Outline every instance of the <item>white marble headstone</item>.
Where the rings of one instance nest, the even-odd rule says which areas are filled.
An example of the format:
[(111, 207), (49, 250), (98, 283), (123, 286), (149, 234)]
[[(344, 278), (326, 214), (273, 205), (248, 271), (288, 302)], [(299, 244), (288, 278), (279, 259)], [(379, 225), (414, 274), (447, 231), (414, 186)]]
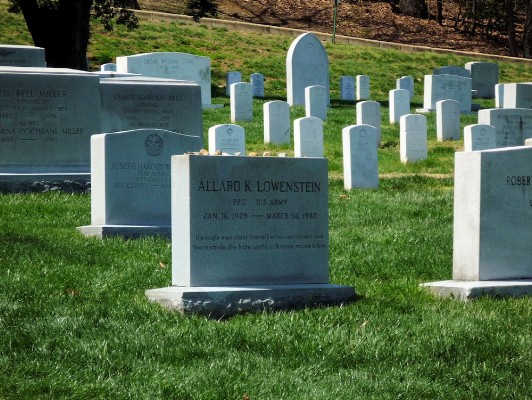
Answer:
[(376, 131), (376, 143), (379, 148), (381, 144), (381, 106), (379, 102), (373, 101), (367, 101), (361, 101), (356, 104), (356, 119), (357, 125), (369, 125), (375, 127)]
[(340, 79), (340, 99), (346, 101), (354, 101), (355, 99), (355, 78), (352, 76), (341, 76)]
[(294, 120), (294, 157), (324, 157), (323, 134), (323, 120), (316, 117), (305, 117)]
[(226, 73), (226, 96), (230, 96), (230, 87), (233, 83), (237, 83), (242, 82), (242, 73), (238, 71), (231, 71)]
[(342, 129), (343, 161), (344, 187), (347, 191), (354, 188), (377, 188), (379, 184), (377, 147), (376, 143), (377, 139), (377, 133), (375, 127), (368, 125), (352, 125)]
[(287, 82), (287, 101), (290, 106), (295, 105), (303, 105), (305, 102), (305, 88), (309, 86), (319, 85), (326, 88), (327, 96), (327, 106), (330, 102), (329, 97), (329, 63), (326, 51), (319, 39), (311, 33), (306, 33), (297, 37), (292, 43), (288, 51), (286, 60)]
[(504, 103), (504, 90), (505, 84), (496, 84), (495, 87), (495, 107), (498, 108), (502, 108)]
[(455, 157), (453, 263), (453, 280), (483, 280), (532, 279), (532, 259), (530, 251), (532, 236), (532, 147), (517, 147), (471, 152), (456, 152)]
[(511, 83), (509, 84), (505, 84), (504, 87), (503, 108), (525, 108), (532, 109), (532, 83)]
[(532, 109), (508, 109), (498, 108), (496, 109), (487, 109), (479, 110), (478, 115), (478, 123), (495, 126), (496, 133), (496, 139), (497, 147), (505, 147), (522, 146), (525, 139), (532, 137)]
[(496, 148), (496, 136), (495, 127), (490, 125), (480, 124), (474, 124), (472, 125), (467, 125), (464, 129), (464, 151), (473, 151), (486, 150)]
[(250, 77), (250, 82), (252, 86), (253, 90), (253, 97), (257, 97), (260, 98), (264, 97), (265, 93), (264, 84), (264, 75), (260, 73), (253, 73)]
[(115, 72), (117, 71), (117, 67), (115, 63), (105, 63), (100, 66), (100, 71), (103, 72)]
[(246, 150), (245, 143), (245, 131), (243, 127), (233, 124), (221, 124), (209, 128), (208, 133), (208, 148), (210, 154), (214, 154), (219, 151), (231, 155), (245, 155)]
[(463, 67), (454, 65), (448, 65), (450, 66), (446, 66), (435, 68), (433, 70), (433, 75), (451, 75), (460, 76), (464, 77), (471, 78), (471, 72), (467, 69)]
[(472, 79), (455, 75), (425, 75), (424, 82), (424, 110), (433, 111), (436, 109), (436, 103), (437, 101), (450, 99), (460, 101), (460, 113), (467, 113), (471, 112), (471, 106), (472, 100), (471, 87)]
[(394, 89), (389, 92), (389, 120), (392, 125), (399, 122), (401, 117), (410, 113), (410, 94), (408, 90), (404, 89)]
[(246, 121), (251, 121), (253, 118), (253, 97), (251, 84), (243, 82), (239, 82), (231, 85), (230, 90), (231, 122)]
[(414, 78), (411, 76), (404, 76), (402, 77), (397, 79), (396, 82), (396, 89), (405, 89), (409, 91), (411, 100), (414, 96)]
[(307, 117), (316, 117), (326, 121), (327, 118), (327, 96), (326, 89), (322, 86), (317, 85), (305, 88), (305, 111)]
[(428, 154), (427, 137), (427, 123), (425, 115), (415, 114), (408, 114), (410, 115), (405, 115), (400, 118), (400, 158), (403, 163), (420, 161), (426, 159)]
[(264, 131), (264, 143), (281, 144), (285, 144), (290, 143), (291, 137), (291, 132), (290, 109), (288, 103), (278, 100), (263, 103)]
[(356, 78), (356, 99), (359, 100), (368, 100), (370, 97), (370, 77), (367, 75), (357, 75)]
[(437, 138), (438, 141), (453, 140), (460, 140), (460, 119), (459, 102), (455, 100), (441, 100), (436, 102)]

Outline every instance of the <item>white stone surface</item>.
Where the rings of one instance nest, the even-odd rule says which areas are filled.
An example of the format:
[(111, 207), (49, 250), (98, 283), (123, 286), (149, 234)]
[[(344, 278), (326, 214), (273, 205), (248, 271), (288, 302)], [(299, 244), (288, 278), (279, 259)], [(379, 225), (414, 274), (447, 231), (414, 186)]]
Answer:
[(496, 85), (495, 86), (495, 107), (498, 108), (502, 108), (504, 103), (504, 84), (498, 84)]
[(486, 150), (496, 148), (496, 134), (495, 127), (490, 125), (480, 124), (474, 124), (472, 125), (467, 125), (464, 129), (464, 151), (473, 151)]
[(46, 67), (45, 54), (45, 49), (40, 47), (21, 45), (14, 45), (0, 44), (0, 66), (32, 67)]
[(242, 73), (238, 71), (231, 71), (226, 73), (226, 96), (230, 96), (230, 88), (231, 84), (236, 83), (242, 82)]
[(100, 132), (100, 122), (99, 79), (97, 75), (66, 69), (0, 67), (0, 141), (0, 173), (49, 173), (90, 172), (90, 136)]
[(192, 82), (178, 81), (145, 81), (118, 79), (102, 79), (100, 83), (100, 93), (102, 116), (101, 131), (106, 133), (137, 129), (163, 129), (186, 135), (197, 136), (203, 138), (203, 119), (200, 86)]
[(323, 120), (316, 117), (305, 117), (294, 120), (294, 157), (316, 157), (320, 158), (324, 156), (323, 135)]
[(193, 151), (200, 151), (203, 142), (198, 136), (187, 136), (160, 129), (141, 129), (130, 131), (93, 135), (91, 139), (91, 226), (131, 226), (166, 227), (166, 232), (171, 223), (171, 207), (170, 202), (171, 170), (170, 159), (172, 155)]
[(425, 115), (413, 114), (409, 114), (401, 117), (400, 120), (400, 158), (403, 163), (420, 161), (426, 159), (428, 154), (427, 139), (427, 124)]
[(497, 63), (485, 62), (467, 62), (464, 67), (471, 72), (473, 97), (482, 98), (495, 98), (495, 85), (498, 84), (499, 71), (499, 67)]
[(425, 75), (424, 80), (424, 104), (423, 109), (433, 111), (436, 109), (436, 103), (437, 101), (450, 99), (460, 101), (460, 113), (467, 113), (471, 112), (471, 107), (472, 99), (471, 90), (472, 80), (469, 78), (453, 75)]
[(532, 109), (532, 83), (511, 83), (509, 84), (505, 84), (504, 87), (503, 108), (523, 108)]
[(231, 122), (245, 121), (249, 121), (253, 120), (253, 96), (251, 83), (240, 82), (231, 85), (230, 90)]
[(288, 144), (291, 140), (291, 132), (290, 109), (287, 102), (279, 100), (263, 103), (264, 133), (264, 143), (281, 144)]
[(252, 86), (253, 97), (262, 98), (265, 96), (264, 79), (264, 75), (260, 73), (254, 73), (250, 75), (250, 82)]
[(346, 101), (354, 101), (355, 99), (355, 78), (352, 76), (341, 76), (340, 79), (340, 99)]
[(238, 157), (174, 156), (172, 160), (172, 285), (185, 287), (305, 284), (329, 284), (328, 269), (328, 186), (327, 160), (272, 157)]
[(246, 150), (245, 143), (245, 131), (243, 127), (233, 124), (221, 124), (209, 128), (208, 133), (208, 149), (210, 154), (214, 154), (218, 151), (231, 155), (245, 155)]
[(471, 72), (467, 69), (463, 67), (454, 65), (450, 65), (448, 66), (444, 66), (436, 68), (433, 69), (433, 75), (452, 75), (464, 77), (471, 78)]
[(369, 125), (375, 127), (376, 131), (376, 143), (379, 148), (381, 144), (381, 107), (379, 102), (373, 101), (367, 101), (361, 101), (356, 104), (356, 119), (357, 125)]
[(379, 182), (378, 171), (377, 140), (377, 131), (375, 127), (368, 125), (352, 125), (342, 129), (343, 161), (344, 189), (348, 190), (356, 188), (378, 188)]
[(290, 106), (295, 105), (303, 105), (305, 101), (305, 88), (309, 86), (320, 85), (326, 88), (328, 99), (326, 104), (330, 105), (329, 94), (329, 63), (326, 51), (319, 39), (311, 33), (304, 33), (296, 38), (292, 43), (288, 51), (286, 60), (287, 82), (287, 101)]
[(453, 140), (460, 140), (460, 111), (459, 109), (460, 105), (458, 101), (454, 100), (441, 100), (436, 102), (437, 138), (438, 141)]
[(532, 279), (532, 259), (530, 255), (530, 244), (532, 240), (532, 147), (518, 147), (471, 152), (459, 152), (455, 154), (454, 219), (453, 250), (453, 280), (489, 280)]
[(410, 95), (408, 90), (404, 89), (396, 89), (389, 91), (389, 120), (391, 124), (399, 123), (402, 116), (410, 114)]
[(117, 67), (115, 63), (105, 63), (100, 66), (100, 71), (103, 72), (115, 72), (117, 71)]
[(370, 97), (370, 77), (367, 75), (357, 75), (356, 78), (356, 100), (368, 100)]
[(306, 87), (305, 90), (305, 109), (306, 117), (316, 117), (321, 119), (325, 121), (327, 118), (327, 93), (325, 87), (318, 85)]
[(410, 76), (401, 76), (403, 77), (397, 79), (396, 82), (396, 89), (405, 89), (409, 91), (411, 100), (414, 96), (414, 77)]
[(510, 280), (488, 281), (470, 281), (448, 280), (421, 284), (424, 287), (434, 294), (443, 297), (450, 297), (464, 301), (486, 296), (495, 298), (532, 296), (532, 280)]
[(532, 137), (532, 109), (499, 109), (487, 109), (479, 110), (478, 115), (478, 123), (495, 126), (496, 133), (496, 139), (497, 147), (505, 147), (522, 146), (525, 139)]
[(209, 57), (193, 55), (193, 54), (174, 52), (158, 52), (154, 53), (148, 53), (126, 56), (116, 57), (117, 72), (121, 72), (138, 73), (146, 76), (184, 80), (195, 82), (201, 86), (201, 96), (203, 105), (208, 107), (211, 103), (211, 61)]

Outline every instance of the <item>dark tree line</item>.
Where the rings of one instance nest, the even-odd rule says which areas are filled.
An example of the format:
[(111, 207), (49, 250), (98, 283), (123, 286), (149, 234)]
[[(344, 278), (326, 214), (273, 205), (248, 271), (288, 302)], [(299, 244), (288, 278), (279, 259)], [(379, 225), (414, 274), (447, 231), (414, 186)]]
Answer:
[[(22, 12), (29, 31), (36, 46), (44, 48), (47, 66), (52, 67), (63, 67), (82, 70), (88, 69), (86, 56), (90, 33), (90, 25), (93, 18), (98, 19), (107, 30), (112, 30), (114, 23), (126, 25), (129, 29), (135, 29), (138, 25), (138, 20), (130, 8), (139, 8), (137, 0), (9, 0), (11, 12)], [(216, 15), (216, 0), (188, 0), (188, 10), (195, 20), (208, 15)]]

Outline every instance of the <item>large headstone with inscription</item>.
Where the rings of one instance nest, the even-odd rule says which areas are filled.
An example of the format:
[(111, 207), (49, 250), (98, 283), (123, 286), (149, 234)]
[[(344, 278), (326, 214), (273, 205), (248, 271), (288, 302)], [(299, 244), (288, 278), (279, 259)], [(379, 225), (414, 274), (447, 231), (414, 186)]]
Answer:
[(286, 61), (287, 83), (287, 102), (291, 105), (305, 105), (305, 88), (309, 86), (320, 85), (325, 87), (327, 95), (327, 104), (330, 104), (329, 95), (329, 63), (326, 51), (319, 39), (311, 33), (305, 33), (296, 38), (292, 43), (288, 51)]
[(159, 129), (141, 129), (129, 131), (94, 135), (91, 140), (91, 225), (78, 228), (84, 235), (101, 237), (112, 236), (135, 237), (150, 235), (161, 235), (170, 237), (171, 214), (170, 197), (171, 176), (170, 159), (172, 155), (201, 150), (202, 140), (196, 136), (190, 136)]
[(22, 45), (10, 45), (0, 44), (0, 66), (32, 67), (46, 67), (45, 54), (45, 48)]
[(126, 56), (116, 57), (117, 72), (138, 73), (146, 76), (184, 80), (195, 82), (200, 85), (202, 102), (204, 107), (211, 107), (211, 61), (209, 57), (195, 55), (186, 53), (172, 52), (159, 52), (157, 53), (148, 53)]
[(100, 90), (102, 115), (101, 132), (113, 132), (138, 129), (161, 129), (192, 136), (203, 137), (203, 122), (200, 86), (191, 82), (167, 80), (163, 81), (154, 81), (122, 78), (116, 79), (101, 79)]
[(495, 127), (496, 135), (496, 143), (497, 147), (503, 147), (522, 146), (527, 138), (532, 138), (532, 109), (524, 109), (518, 108), (516, 109), (489, 109), (479, 110), (478, 115), (478, 123), (481, 124), (491, 125)]
[(532, 83), (512, 83), (508, 84), (504, 84), (503, 108), (525, 108), (532, 109)]
[[(63, 180), (90, 181), (90, 136), (100, 131), (100, 112), (99, 79), (96, 75), (65, 69), (0, 67), (0, 175), (1, 189), (5, 191), (22, 190), (26, 183), (38, 181), (58, 181)], [(20, 189), (14, 189), (18, 184)]]
[(327, 160), (268, 157), (214, 157), (213, 156), (172, 156), (172, 287), (148, 290), (145, 295), (151, 300), (182, 312), (206, 314), (217, 318), (247, 311), (260, 311), (264, 309), (297, 308), (322, 304), (338, 304), (351, 300), (354, 295), (354, 288), (329, 284), (328, 261), (328, 189)]
[(498, 63), (484, 62), (469, 62), (465, 64), (465, 68), (470, 71), (472, 82), (472, 91), (473, 97), (480, 98), (495, 98), (495, 85), (498, 84), (499, 68)]
[(426, 284), (431, 290), (441, 295), (451, 294), (459, 298), (465, 299), (481, 295), (503, 296), (532, 294), (532, 259), (530, 255), (530, 245), (532, 238), (532, 147), (517, 147), (471, 152), (456, 152), (455, 157), (453, 267), (453, 280)]
[(460, 104), (460, 113), (467, 113), (471, 112), (472, 96), (471, 92), (472, 82), (471, 78), (454, 75), (425, 75), (424, 80), (424, 102), (423, 109), (426, 111), (436, 111), (436, 103), (441, 100), (445, 100), (449, 99), (458, 101)]
[(464, 77), (471, 78), (471, 72), (467, 69), (463, 67), (455, 65), (447, 65), (449, 66), (445, 66), (434, 68), (433, 71), (433, 75), (451, 75), (460, 76)]

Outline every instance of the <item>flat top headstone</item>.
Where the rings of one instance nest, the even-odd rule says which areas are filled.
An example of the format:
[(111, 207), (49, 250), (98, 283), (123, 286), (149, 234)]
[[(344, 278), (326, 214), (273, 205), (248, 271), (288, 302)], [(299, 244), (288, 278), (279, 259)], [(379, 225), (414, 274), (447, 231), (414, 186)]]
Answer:
[(454, 65), (448, 65), (450, 66), (446, 66), (435, 68), (433, 70), (433, 75), (445, 75), (443, 74), (460, 76), (464, 77), (471, 78), (471, 72), (467, 69), (463, 67)]
[(46, 67), (45, 54), (45, 49), (40, 47), (20, 45), (12, 45), (0, 44), (0, 66), (7, 66), (30, 67)]
[[(305, 101), (305, 96), (304, 91), (307, 86), (320, 85), (326, 88), (327, 94), (329, 93), (329, 63), (326, 51), (319, 39), (311, 33), (306, 33), (297, 37), (292, 43), (288, 51), (286, 60), (287, 82), (287, 102), (291, 105), (303, 105)], [(329, 96), (327, 103), (329, 105)]]
[(454, 75), (425, 75), (424, 80), (424, 110), (435, 110), (437, 101), (450, 99), (460, 101), (460, 112), (470, 113), (471, 111), (472, 96), (471, 91), (472, 79), (470, 78)]
[(479, 110), (478, 115), (478, 124), (494, 125), (496, 132), (496, 139), (497, 147), (505, 147), (522, 146), (525, 139), (532, 137), (532, 109), (514, 108), (516, 109), (487, 109)]
[(270, 157), (230, 157), (174, 156), (172, 160), (172, 284), (179, 286), (211, 286), (328, 283), (328, 183), (326, 159), (305, 159)]

